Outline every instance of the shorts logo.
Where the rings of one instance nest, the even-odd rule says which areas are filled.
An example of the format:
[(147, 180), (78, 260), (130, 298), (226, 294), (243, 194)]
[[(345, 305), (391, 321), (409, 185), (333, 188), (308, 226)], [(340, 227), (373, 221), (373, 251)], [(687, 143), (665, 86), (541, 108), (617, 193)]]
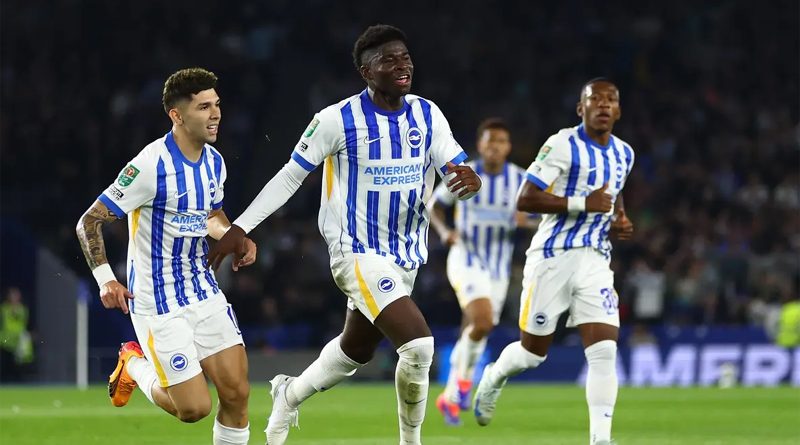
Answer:
[(537, 313), (534, 318), (535, 324), (538, 326), (544, 326), (547, 322), (547, 316), (543, 313)]
[(176, 353), (171, 357), (170, 361), (170, 365), (173, 370), (178, 371), (182, 371), (187, 367), (188, 363), (186, 356), (180, 353)]
[(422, 144), (424, 139), (422, 131), (416, 127), (410, 127), (406, 133), (406, 140), (409, 146), (415, 149), (419, 148)]
[(386, 277), (382, 278), (378, 281), (378, 287), (380, 291), (384, 293), (391, 292), (395, 287), (395, 283), (393, 279)]

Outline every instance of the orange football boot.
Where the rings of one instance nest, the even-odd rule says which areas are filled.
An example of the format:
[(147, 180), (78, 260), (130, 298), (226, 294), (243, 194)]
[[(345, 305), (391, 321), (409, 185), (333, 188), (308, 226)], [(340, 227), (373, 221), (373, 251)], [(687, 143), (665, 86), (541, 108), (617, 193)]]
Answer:
[(113, 405), (117, 407), (121, 407), (127, 404), (133, 392), (138, 385), (127, 372), (127, 363), (131, 357), (136, 357), (143, 358), (144, 354), (138, 343), (134, 341), (130, 341), (122, 344), (119, 350), (119, 356), (117, 365), (115, 369), (109, 377), (108, 390), (109, 396)]

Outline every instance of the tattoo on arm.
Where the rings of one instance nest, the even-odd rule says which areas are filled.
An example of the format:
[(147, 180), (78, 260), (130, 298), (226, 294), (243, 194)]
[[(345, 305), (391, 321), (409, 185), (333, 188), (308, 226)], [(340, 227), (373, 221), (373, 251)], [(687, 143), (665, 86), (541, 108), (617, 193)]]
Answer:
[(95, 203), (83, 214), (78, 222), (76, 229), (77, 235), (79, 240), (88, 265), (92, 270), (102, 264), (108, 263), (105, 250), (102, 228), (105, 223), (114, 221), (118, 218), (103, 204), (96, 200)]

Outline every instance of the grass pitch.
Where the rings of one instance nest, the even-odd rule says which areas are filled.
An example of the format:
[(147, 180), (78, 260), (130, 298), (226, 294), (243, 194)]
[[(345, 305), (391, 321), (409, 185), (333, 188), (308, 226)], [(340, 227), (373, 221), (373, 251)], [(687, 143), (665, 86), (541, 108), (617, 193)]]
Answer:
[[(771, 389), (749, 388), (621, 389), (614, 422), (614, 435), (621, 445), (688, 445), (800, 444), (800, 390), (783, 387)], [(152, 406), (138, 391), (129, 405), (123, 408), (112, 408), (103, 387), (95, 386), (86, 391), (60, 387), (22, 387), (0, 388), (0, 445), (83, 445), (210, 444), (213, 419), (209, 417), (196, 424), (183, 424)], [(433, 403), (441, 387), (432, 387), (429, 399), (428, 413), (423, 429), (423, 442), (427, 445), (473, 445), (588, 444), (588, 422), (583, 389), (575, 386), (511, 385), (503, 392), (492, 426), (479, 428), (470, 412), (462, 414), (465, 426), (454, 428), (445, 426)], [(343, 385), (307, 401), (300, 410), (300, 430), (292, 429), (287, 443), (291, 445), (393, 445), (398, 443), (395, 393), (391, 384), (374, 385)], [(251, 444), (263, 444), (266, 436), (262, 433), (271, 404), (266, 383), (253, 384), (250, 404), (251, 422)]]

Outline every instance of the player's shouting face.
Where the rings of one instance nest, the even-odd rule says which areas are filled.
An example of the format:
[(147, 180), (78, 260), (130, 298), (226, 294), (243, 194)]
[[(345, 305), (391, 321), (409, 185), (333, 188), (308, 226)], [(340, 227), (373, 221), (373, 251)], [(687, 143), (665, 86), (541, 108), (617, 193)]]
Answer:
[(191, 100), (182, 100), (177, 103), (175, 108), (168, 110), (174, 124), (182, 127), (191, 138), (198, 142), (207, 143), (214, 143), (217, 138), (221, 116), (220, 99), (214, 89), (207, 89), (191, 96)]
[(585, 126), (597, 132), (603, 133), (612, 131), (614, 123), (621, 117), (621, 111), (619, 103), (619, 92), (615, 85), (606, 81), (600, 80), (587, 84), (581, 93), (581, 97), (577, 107), (577, 114), (582, 117)]
[(400, 97), (410, 92), (414, 68), (409, 52), (405, 44), (400, 41), (391, 41), (365, 53), (363, 59), (364, 63), (360, 69), (362, 76), (374, 90), (382, 92), (391, 97)]

